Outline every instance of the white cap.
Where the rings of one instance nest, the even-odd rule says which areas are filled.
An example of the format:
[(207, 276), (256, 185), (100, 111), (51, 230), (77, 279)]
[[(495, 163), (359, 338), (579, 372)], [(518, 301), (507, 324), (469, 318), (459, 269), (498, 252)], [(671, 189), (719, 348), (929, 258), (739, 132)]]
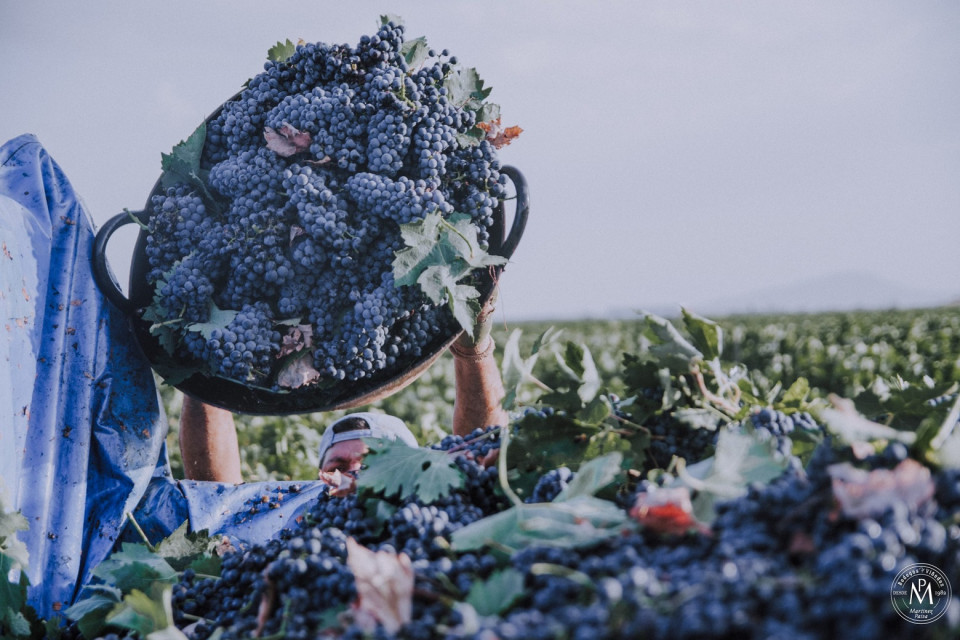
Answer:
[[(319, 458), (321, 465), (327, 451), (336, 443), (369, 437), (399, 440), (411, 447), (419, 447), (417, 440), (402, 420), (392, 415), (367, 412), (355, 412), (347, 415), (330, 424), (326, 429), (322, 437), (319, 447)], [(335, 426), (349, 419), (361, 418), (367, 423), (369, 428), (346, 431), (341, 433), (334, 433)]]

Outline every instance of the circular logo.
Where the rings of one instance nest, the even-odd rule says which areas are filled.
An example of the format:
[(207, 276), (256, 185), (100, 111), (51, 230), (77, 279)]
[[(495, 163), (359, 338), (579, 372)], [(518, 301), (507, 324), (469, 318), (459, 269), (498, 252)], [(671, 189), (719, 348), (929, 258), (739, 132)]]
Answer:
[(906, 567), (897, 574), (891, 585), (891, 598), (894, 608), (901, 617), (910, 622), (918, 624), (926, 624), (934, 622), (944, 614), (950, 601), (952, 593), (950, 583), (945, 573), (934, 565), (922, 563), (915, 563)]

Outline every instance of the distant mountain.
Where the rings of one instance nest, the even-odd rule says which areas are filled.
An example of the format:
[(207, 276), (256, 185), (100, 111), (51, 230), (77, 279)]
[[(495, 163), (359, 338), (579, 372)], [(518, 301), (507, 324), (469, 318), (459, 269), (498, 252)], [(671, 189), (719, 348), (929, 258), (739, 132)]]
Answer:
[(697, 305), (690, 305), (691, 309), (700, 315), (715, 316), (744, 313), (796, 313), (834, 311), (925, 308), (951, 304), (957, 300), (957, 294), (948, 295), (925, 290), (921, 287), (906, 287), (873, 275), (854, 272), (844, 272), (810, 278), (778, 286), (766, 287), (746, 295), (709, 300)]

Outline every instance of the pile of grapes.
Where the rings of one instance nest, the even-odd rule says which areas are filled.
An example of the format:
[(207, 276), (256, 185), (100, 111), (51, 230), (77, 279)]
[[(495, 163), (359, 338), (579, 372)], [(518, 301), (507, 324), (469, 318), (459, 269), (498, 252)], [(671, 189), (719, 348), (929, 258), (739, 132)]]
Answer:
[[(357, 45), (302, 44), (272, 54), (264, 69), (165, 160), (162, 185), (151, 198), (146, 239), (147, 281), (156, 294), (147, 314), (154, 333), (166, 332), (169, 354), (196, 364), (204, 373), (270, 389), (361, 380), (414, 363), (427, 346), (460, 330), (449, 299), (428, 297), (416, 283), (397, 284), (392, 264), (406, 246), (401, 227), (433, 216), (468, 221), (468, 233), (457, 232), (485, 252), (495, 210), (505, 198), (507, 181), (497, 158), (499, 109), (485, 101), (488, 91), (472, 69), (461, 69), (455, 56), (427, 49), (423, 38), (405, 42), (403, 26), (387, 19), (375, 34), (361, 37)], [(297, 359), (293, 375), (280, 369)]]
[[(960, 621), (956, 598), (946, 616), (927, 626), (899, 618), (891, 603), (890, 585), (899, 571), (912, 563), (928, 563), (952, 577), (960, 576), (960, 471), (943, 471), (928, 478), (930, 494), (921, 501), (887, 495), (869, 514), (847, 511), (838, 506), (837, 483), (840, 468), (899, 475), (909, 452), (897, 442), (863, 459), (831, 440), (807, 414), (764, 410), (732, 429), (746, 429), (778, 450), (800, 433), (823, 438), (805, 464), (788, 455), (783, 473), (768, 483), (751, 485), (744, 496), (716, 503), (716, 518), (709, 527), (685, 525), (672, 518), (648, 519), (594, 543), (566, 544), (563, 537), (510, 550), (498, 543), (465, 552), (452, 549), (458, 530), (510, 507), (498, 485), (496, 467), (484, 468), (476, 462), (499, 444), (498, 430), (478, 430), (467, 438), (449, 437), (433, 447), (456, 454), (455, 465), (466, 480), (463, 487), (431, 502), (412, 496), (395, 502), (392, 516), (378, 519), (364, 495), (323, 496), (303, 521), (268, 542), (227, 553), (220, 578), (204, 577), (187, 570), (173, 589), (174, 619), (192, 640), (270, 637), (545, 639), (566, 638), (743, 638), (770, 639), (947, 637)], [(354, 575), (348, 565), (348, 538), (374, 550), (408, 555), (413, 567), (412, 616), (397, 629), (361, 624), (349, 606), (359, 598)], [(524, 503), (549, 502), (575, 481), (577, 473), (564, 468), (545, 473)], [(664, 488), (645, 480), (608, 489), (612, 502), (635, 516), (637, 504)], [(703, 448), (701, 432), (675, 423), (674, 454), (692, 456)], [(533, 411), (513, 428), (514, 433), (547, 416)]]

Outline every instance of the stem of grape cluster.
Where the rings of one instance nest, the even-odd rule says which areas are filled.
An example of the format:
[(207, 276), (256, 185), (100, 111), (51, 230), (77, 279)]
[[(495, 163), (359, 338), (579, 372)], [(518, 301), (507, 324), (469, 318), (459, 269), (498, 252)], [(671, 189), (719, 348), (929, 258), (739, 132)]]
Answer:
[(509, 432), (509, 426), (502, 426), (500, 432), (500, 448), (498, 460), (498, 476), (501, 487), (504, 493), (513, 504), (518, 506), (524, 503), (515, 492), (510, 488), (507, 475), (507, 451), (510, 437)]

